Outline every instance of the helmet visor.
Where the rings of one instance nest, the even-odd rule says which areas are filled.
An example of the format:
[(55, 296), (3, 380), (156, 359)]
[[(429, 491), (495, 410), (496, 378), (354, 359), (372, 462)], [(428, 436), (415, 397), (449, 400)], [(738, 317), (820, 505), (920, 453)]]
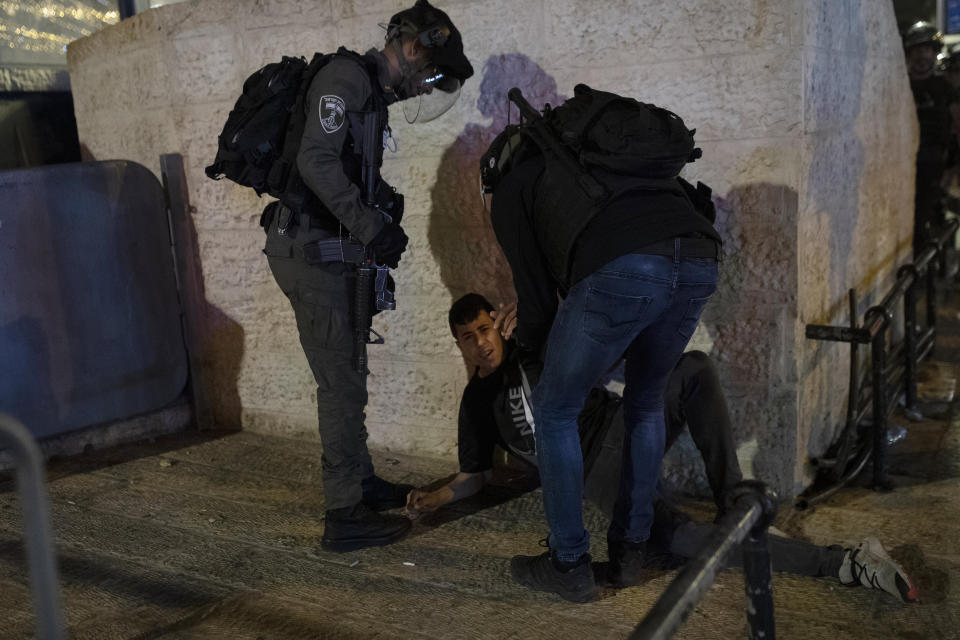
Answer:
[(439, 71), (435, 71), (421, 79), (417, 87), (418, 95), (404, 101), (403, 106), (404, 115), (408, 123), (417, 123), (428, 122), (435, 119), (450, 109), (459, 97), (461, 89), (461, 81)]

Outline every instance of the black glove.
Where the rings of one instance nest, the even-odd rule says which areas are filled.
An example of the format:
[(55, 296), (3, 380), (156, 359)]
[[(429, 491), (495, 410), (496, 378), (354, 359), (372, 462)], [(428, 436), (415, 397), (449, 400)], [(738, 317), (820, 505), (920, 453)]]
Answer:
[(379, 233), (375, 236), (370, 245), (374, 252), (376, 261), (393, 269), (397, 267), (401, 256), (407, 246), (408, 240), (407, 236), (399, 225), (387, 223), (383, 227)]

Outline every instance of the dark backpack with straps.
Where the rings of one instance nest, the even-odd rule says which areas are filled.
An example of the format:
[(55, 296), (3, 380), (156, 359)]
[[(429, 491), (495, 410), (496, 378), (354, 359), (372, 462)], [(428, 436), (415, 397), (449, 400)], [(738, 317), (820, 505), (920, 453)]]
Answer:
[(703, 152), (695, 146), (694, 138), (695, 130), (688, 130), (679, 116), (669, 110), (612, 93), (594, 90), (582, 83), (574, 88), (574, 97), (551, 111), (547, 121), (564, 143), (574, 151), (584, 166), (620, 174), (654, 179), (675, 178), (686, 164), (700, 158)]
[[(650, 181), (673, 191), (672, 179), (678, 176), (685, 165), (701, 157), (702, 151), (694, 145), (695, 130), (688, 130), (680, 117), (669, 110), (611, 93), (594, 90), (581, 83), (574, 88), (574, 96), (553, 109), (548, 104), (542, 114), (521, 110), (528, 124), (509, 125), (497, 136), (481, 159), (481, 172), (484, 186), (492, 189), (503, 175), (532, 152), (546, 151), (543, 138), (547, 137), (560, 144), (554, 151), (562, 147), (563, 153), (575, 159), (578, 171), (612, 183), (617, 180), (610, 175)], [(540, 121), (540, 136), (526, 136), (532, 120)], [(540, 149), (531, 150), (523, 146), (524, 138), (528, 138)], [(511, 100), (523, 95), (511, 92)]]
[(486, 192), (494, 191), (498, 182), (516, 166), (533, 155), (543, 155), (544, 171), (539, 183), (533, 215), (539, 241), (550, 270), (559, 283), (566, 285), (569, 281), (570, 257), (577, 238), (593, 217), (613, 199), (633, 191), (670, 191), (689, 199), (696, 210), (712, 223), (716, 215), (708, 187), (700, 183), (694, 187), (678, 176), (685, 165), (701, 157), (702, 153), (694, 144), (694, 130), (688, 130), (679, 116), (661, 107), (577, 84), (572, 97), (556, 108), (547, 105), (542, 115), (530, 106), (517, 89), (510, 90), (509, 97), (520, 109), (523, 122), (518, 125), (509, 125), (492, 143), (481, 159), (481, 180)]
[(280, 62), (268, 64), (251, 75), (244, 83), (242, 93), (229, 115), (218, 140), (218, 148), (214, 163), (204, 169), (208, 177), (218, 180), (224, 177), (240, 185), (253, 188), (259, 195), (266, 194), (280, 199), (288, 187), (306, 120), (304, 105), (307, 91), (314, 76), (335, 54), (316, 53), (309, 64), (302, 58), (284, 56)]

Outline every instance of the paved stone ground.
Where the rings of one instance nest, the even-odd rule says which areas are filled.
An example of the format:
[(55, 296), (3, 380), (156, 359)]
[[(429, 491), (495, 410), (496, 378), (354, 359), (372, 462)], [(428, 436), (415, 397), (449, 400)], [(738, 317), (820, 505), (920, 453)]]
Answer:
[[(417, 522), (412, 535), (394, 546), (340, 555), (320, 551), (323, 512), (317, 444), (244, 433), (183, 434), (51, 462), (50, 488), (69, 636), (78, 639), (178, 638), (281, 639), (331, 638), (625, 638), (676, 573), (651, 569), (647, 585), (620, 591), (603, 590), (595, 603), (574, 605), (514, 586), (508, 575), (508, 559), (516, 553), (537, 553), (544, 528), (539, 491), (524, 491), (524, 479), (505, 471), (494, 491)], [(823, 544), (878, 536), (919, 578), (923, 602), (907, 606), (881, 592), (841, 586), (837, 581), (775, 574), (777, 628), (780, 639), (887, 638), (910, 639), (960, 638), (960, 469), (960, 434), (955, 403), (927, 403), (933, 418), (915, 424), (896, 417), (910, 432), (890, 453), (896, 491), (879, 495), (860, 485), (848, 487), (814, 509), (798, 512), (785, 504), (776, 524), (790, 534)], [(0, 638), (31, 638), (34, 622), (13, 480), (0, 475)], [(693, 639), (746, 637), (741, 572), (725, 571), (676, 637)], [(924, 366), (925, 392), (936, 399), (954, 388), (960, 367), (960, 307), (953, 292), (941, 311), (943, 330), (934, 361)], [(388, 479), (421, 484), (453, 470), (447, 464), (421, 458), (376, 454), (377, 469)], [(596, 559), (605, 559), (604, 524), (598, 513), (587, 511)], [(690, 509), (708, 518), (708, 505), (692, 502)]]

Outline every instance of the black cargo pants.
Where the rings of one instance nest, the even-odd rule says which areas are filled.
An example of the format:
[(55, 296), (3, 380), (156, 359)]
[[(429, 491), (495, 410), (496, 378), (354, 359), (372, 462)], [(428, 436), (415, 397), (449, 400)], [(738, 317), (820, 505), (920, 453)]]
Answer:
[(278, 232), (278, 216), (274, 214), (267, 224), (267, 237), (264, 252), (275, 280), (289, 300), (294, 311), (301, 344), (317, 385), (318, 426), (323, 448), (322, 461), (322, 478), (326, 510), (359, 504), (362, 496), (361, 482), (375, 473), (366, 444), (367, 436), (364, 410), (368, 399), (365, 379), (353, 367), (353, 338), (351, 312), (355, 278), (351, 267), (340, 263), (309, 266), (304, 260), (303, 244), (329, 236), (326, 232), (309, 228), (309, 218), (301, 215), (284, 236)]
[[(742, 480), (729, 412), (716, 369), (707, 355), (699, 351), (690, 351), (683, 354), (667, 380), (664, 409), (666, 430), (665, 451), (669, 450), (686, 426), (704, 461), (706, 476), (718, 507), (723, 510), (726, 491)], [(610, 489), (619, 483), (624, 426), (622, 406), (610, 423), (600, 452), (585, 476), (585, 496), (603, 509), (605, 513), (611, 513), (617, 492)]]

